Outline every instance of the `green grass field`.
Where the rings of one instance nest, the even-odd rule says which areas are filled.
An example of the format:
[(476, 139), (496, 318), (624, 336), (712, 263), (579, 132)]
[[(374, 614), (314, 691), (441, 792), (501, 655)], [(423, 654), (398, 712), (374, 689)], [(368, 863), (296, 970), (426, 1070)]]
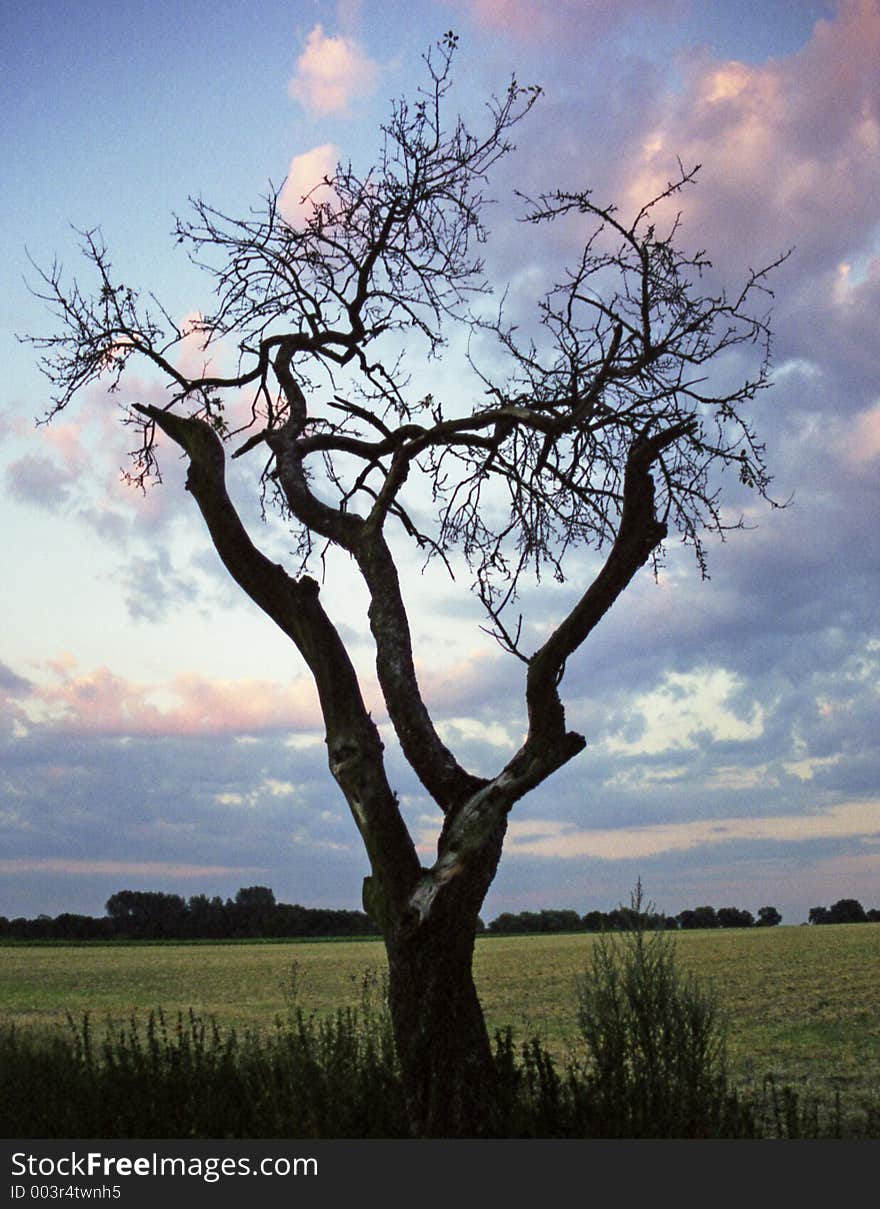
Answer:
[[(880, 924), (690, 932), (676, 937), (680, 966), (714, 985), (727, 1020), (731, 1076), (740, 1086), (761, 1081), (767, 1073), (826, 1100), (839, 1089), (849, 1105), (880, 1097)], [(357, 1002), (362, 972), (385, 967), (381, 942), (355, 941), (328, 943), (34, 946), (0, 946), (0, 1018), (28, 1029), (62, 1026), (69, 1011), (76, 1018), (89, 1011), (97, 1028), (107, 1017), (119, 1021), (161, 1006), (167, 1013), (190, 1008), (221, 1023), (269, 1027), (288, 1001), (294, 962), (300, 1004), (321, 1013)], [(585, 964), (593, 937), (582, 935), (481, 938), (476, 946), (476, 976), (490, 1029), (510, 1025), (521, 1040), (537, 1033), (559, 1058), (576, 1038), (574, 981)]]

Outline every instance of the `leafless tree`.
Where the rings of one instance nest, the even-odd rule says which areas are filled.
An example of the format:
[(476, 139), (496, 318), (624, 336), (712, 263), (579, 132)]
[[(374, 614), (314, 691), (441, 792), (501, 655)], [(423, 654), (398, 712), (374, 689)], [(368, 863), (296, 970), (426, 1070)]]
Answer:
[[(426, 58), (425, 84), (413, 100), (394, 104), (375, 163), (364, 173), (343, 164), (307, 199), (297, 222), (284, 217), (277, 192), (247, 218), (231, 218), (198, 199), (175, 237), (214, 280), (216, 307), (198, 326), (206, 350), (220, 341), (238, 347), (236, 373), (189, 375), (174, 356), (187, 334), (155, 300), (118, 283), (100, 234), (87, 232), (82, 247), (98, 282), (84, 292), (55, 266), (41, 272), (39, 291), (59, 319), (53, 335), (32, 337), (55, 391), (50, 414), (60, 413), (91, 382), (106, 380), (140, 434), (131, 477), (144, 486), (157, 476), (157, 436), (164, 433), (188, 458), (187, 484), (228, 573), (297, 646), (314, 678), (324, 718), (330, 769), (348, 804), (370, 860), (362, 901), (384, 936), (389, 963), (391, 1008), (415, 1133), (424, 1135), (479, 1134), (492, 1098), (494, 1061), (471, 971), (476, 921), (499, 860), (510, 810), (517, 801), (583, 750), (585, 738), (567, 728), (560, 691), (567, 663), (642, 566), (655, 559), (670, 531), (692, 544), (704, 568), (704, 534), (724, 531), (716, 471), (728, 467), (766, 499), (769, 481), (764, 452), (747, 418), (748, 406), (768, 384), (767, 269), (748, 272), (740, 289), (730, 294), (704, 286), (707, 259), (678, 250), (676, 220), (663, 227), (659, 215), (695, 175), (685, 169), (631, 219), (579, 192), (520, 199), (523, 220), (535, 228), (575, 219), (588, 234), (580, 256), (538, 303), (531, 336), (519, 334), (493, 302), (481, 252), (487, 176), (511, 148), (510, 131), (532, 110), (540, 91), (514, 82), (490, 103), (484, 130), (445, 118), (456, 38), (448, 34)], [(465, 769), (440, 737), (421, 694), (391, 537), (409, 539), (429, 557), (466, 559), (493, 635), (523, 666), (527, 737), (491, 777)], [(435, 861), (423, 867), (388, 780), (378, 728), (367, 710), (352, 660), (308, 570), (310, 555), (330, 544), (350, 554), (366, 585), (379, 684), (402, 752), (444, 817)], [(529, 651), (516, 615), (520, 578), (547, 571), (564, 579), (573, 550), (599, 552), (599, 571), (539, 648)], [(288, 519), (301, 561), (287, 571), (259, 551), (225, 486), (226, 454), (255, 460), (254, 487)], [(424, 392), (431, 361), (460, 329), (495, 352), (462, 366), (477, 388), (447, 402)], [(147, 360), (169, 386), (164, 406), (136, 402), (125, 391), (130, 364)], [(715, 367), (729, 351), (754, 344), (755, 375), (720, 388)], [(231, 432), (223, 400), (249, 388), (253, 398), (248, 431)]]

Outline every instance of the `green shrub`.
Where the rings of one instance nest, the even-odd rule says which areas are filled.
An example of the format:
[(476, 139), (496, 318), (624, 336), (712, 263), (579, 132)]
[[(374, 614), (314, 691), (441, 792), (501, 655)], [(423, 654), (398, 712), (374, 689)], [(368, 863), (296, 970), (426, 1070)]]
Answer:
[(589, 964), (577, 984), (579, 1032), (583, 1050), (574, 1058), (573, 1084), (591, 1135), (623, 1138), (727, 1136), (750, 1131), (748, 1114), (728, 1087), (725, 1058), (725, 1031), (714, 992), (678, 970), (674, 934), (658, 929), (652, 905), (644, 906), (640, 882), (631, 898), (629, 930), (601, 934), (592, 948)]

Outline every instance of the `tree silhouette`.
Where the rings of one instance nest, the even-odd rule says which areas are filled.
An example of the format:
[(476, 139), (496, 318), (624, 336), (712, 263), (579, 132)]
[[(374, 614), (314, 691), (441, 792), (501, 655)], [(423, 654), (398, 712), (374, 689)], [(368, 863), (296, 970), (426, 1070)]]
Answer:
[[(413, 100), (394, 103), (375, 163), (365, 171), (343, 164), (304, 201), (299, 219), (285, 217), (273, 192), (262, 211), (235, 219), (196, 199), (189, 219), (177, 221), (176, 238), (213, 279), (217, 306), (197, 324), (204, 348), (231, 341), (240, 354), (237, 373), (190, 375), (174, 357), (187, 335), (154, 300), (117, 281), (99, 232), (85, 232), (83, 248), (97, 281), (90, 291), (66, 283), (58, 265), (42, 271), (39, 291), (61, 321), (54, 334), (33, 338), (55, 391), (51, 414), (58, 414), (91, 382), (106, 380), (140, 434), (131, 478), (144, 487), (158, 476), (157, 441), (162, 433), (188, 457), (187, 485), (228, 573), (294, 643), (313, 675), (326, 729), (329, 767), (351, 810), (369, 859), (363, 904), (382, 931), (388, 955), (391, 1009), (416, 1134), (479, 1134), (491, 1108), (494, 1062), (471, 970), (477, 915), (497, 867), (511, 807), (584, 749), (586, 738), (567, 727), (560, 691), (567, 663), (644, 564), (655, 560), (671, 531), (690, 543), (705, 571), (704, 535), (724, 531), (716, 472), (726, 467), (766, 499), (770, 479), (746, 406), (768, 385), (767, 269), (749, 272), (733, 294), (706, 290), (707, 257), (678, 250), (678, 220), (661, 228), (659, 213), (696, 175), (685, 169), (630, 219), (594, 201), (589, 191), (521, 197), (522, 219), (536, 230), (573, 218), (587, 234), (580, 254), (536, 304), (536, 322), (527, 337), (508, 322), (504, 305), (488, 310), (492, 286), (481, 258), (486, 177), (511, 148), (510, 131), (531, 111), (541, 90), (511, 82), (479, 132), (447, 112), (455, 38), (449, 34), (425, 58), (425, 84)], [(491, 633), (524, 667), (525, 739), (489, 776), (465, 768), (439, 735), (420, 689), (392, 539), (410, 541), (429, 558), (466, 560)], [(386, 773), (380, 734), (364, 703), (354, 665), (309, 570), (329, 545), (348, 553), (366, 585), (378, 680), (402, 752), (443, 816), (435, 861), (423, 868)], [(585, 547), (601, 553), (600, 570), (538, 648), (530, 650), (515, 609), (525, 575), (568, 577), (571, 552)], [(259, 551), (229, 496), (225, 479), (227, 450), (257, 459), (254, 488), (285, 517), (296, 538), (296, 563), (287, 571)], [(484, 363), (468, 353), (459, 396), (447, 401), (425, 391), (432, 359), (462, 330), (495, 343)], [(137, 402), (125, 390), (130, 365), (149, 361), (169, 385), (164, 406)], [(712, 364), (737, 346), (756, 346), (754, 375), (733, 383), (713, 376)], [(248, 432), (231, 431), (224, 401), (248, 387), (253, 393)]]

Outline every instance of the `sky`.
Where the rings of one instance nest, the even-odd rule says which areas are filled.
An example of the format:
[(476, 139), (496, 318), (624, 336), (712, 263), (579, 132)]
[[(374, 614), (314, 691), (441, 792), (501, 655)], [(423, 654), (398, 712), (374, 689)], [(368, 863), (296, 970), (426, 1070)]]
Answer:
[[(102, 914), (107, 897), (124, 888), (231, 897), (240, 886), (270, 885), (281, 902), (357, 908), (367, 864), (354, 824), (329, 773), (315, 694), (295, 650), (226, 577), (184, 489), (181, 463), (166, 455), (163, 484), (143, 495), (123, 482), (132, 435), (100, 384), (44, 426), (50, 391), (21, 335), (51, 330), (30, 262), (84, 274), (77, 232), (99, 227), (122, 280), (157, 295), (180, 322), (210, 307), (210, 284), (176, 251), (170, 231), (194, 195), (241, 216), (286, 179), (283, 201), (294, 218), (301, 194), (339, 159), (368, 164), (392, 99), (418, 87), (424, 51), (450, 28), (459, 35), (454, 102), (475, 123), (513, 75), (544, 90), (491, 186), (489, 265), (518, 308), (533, 304), (549, 263), (559, 275), (577, 254), (569, 227), (543, 242), (518, 224), (515, 190), (585, 189), (632, 215), (683, 165), (703, 165), (682, 206), (681, 243), (705, 250), (728, 283), (793, 248), (774, 278), (773, 380), (753, 409), (784, 510), (742, 501), (748, 526), (709, 546), (709, 581), (672, 534), (659, 580), (644, 569), (569, 665), (563, 687), (568, 725), (587, 736), (587, 750), (515, 807), (499, 872), (481, 914), (559, 907), (607, 910), (628, 899), (638, 877), (657, 909), (776, 905), (788, 925), (845, 896), (880, 907), (880, 628), (878, 624), (880, 403), (877, 321), (880, 286), (880, 1), (624, 0), (264, 0), (257, 6), (225, 0), (38, 0), (4, 8), (0, 23), (3, 158), (0, 431), (0, 485), (4, 554), (0, 593), (0, 915)], [(523, 667), (488, 639), (466, 581), (403, 559), (422, 690), (444, 737), (470, 769), (487, 775), (502, 768), (524, 735)], [(349, 643), (387, 746), (389, 774), (428, 864), (439, 816), (396, 750), (373, 679), (365, 597), (344, 562), (330, 563), (322, 598)], [(537, 635), (582, 591), (589, 562), (575, 559), (571, 582), (528, 587), (522, 605)], [(234, 485), (258, 543), (280, 560), (288, 551), (280, 522), (263, 523), (244, 469)], [(424, 371), (428, 390), (469, 390), (454, 347)]]

